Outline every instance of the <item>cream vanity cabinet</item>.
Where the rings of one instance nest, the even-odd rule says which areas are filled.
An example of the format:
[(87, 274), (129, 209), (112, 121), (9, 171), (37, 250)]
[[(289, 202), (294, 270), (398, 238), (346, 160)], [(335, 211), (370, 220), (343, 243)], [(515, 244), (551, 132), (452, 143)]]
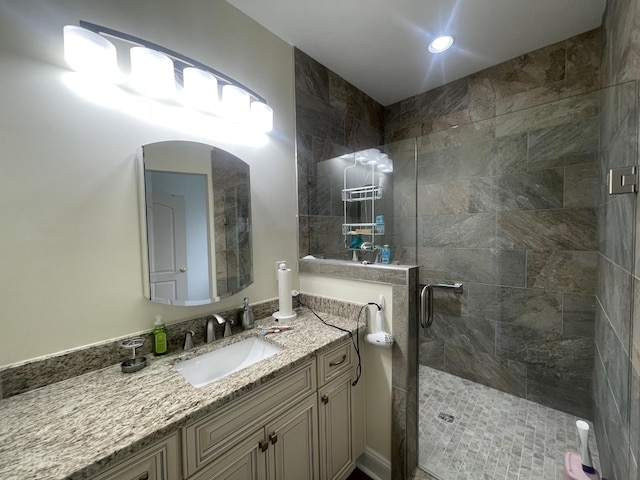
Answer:
[(179, 435), (176, 433), (147, 448), (128, 459), (104, 471), (100, 474), (90, 480), (172, 480), (181, 478), (179, 439)]
[(319, 480), (318, 432), (316, 363), (313, 359), (281, 377), (269, 382), (247, 397), (222, 408), (183, 429), (184, 475), (190, 480)]
[(318, 356), (318, 380), (320, 452), (321, 480), (340, 480), (346, 478), (354, 468), (356, 458), (363, 452), (363, 432), (362, 423), (358, 417), (362, 412), (361, 406), (360, 389), (351, 385), (355, 377), (354, 368), (356, 362), (354, 350), (350, 341), (342, 344), (340, 346)]
[(362, 412), (360, 395), (361, 389), (352, 387), (356, 360), (351, 341), (345, 341), (338, 346), (317, 355), (317, 368), (315, 359), (270, 382), (246, 398), (233, 403), (188, 426), (183, 430), (184, 474), (188, 480), (343, 480), (355, 468), (355, 460), (363, 451), (363, 423), (359, 418)]
[[(209, 415), (184, 427), (174, 434), (96, 476), (92, 480), (246, 480), (343, 480), (353, 470), (357, 456), (362, 453), (363, 422), (357, 419), (361, 410), (360, 388), (353, 388), (355, 356), (351, 341), (345, 341), (338, 346), (322, 353), (263, 385), (238, 400), (217, 408)], [(180, 457), (180, 439), (183, 447)]]

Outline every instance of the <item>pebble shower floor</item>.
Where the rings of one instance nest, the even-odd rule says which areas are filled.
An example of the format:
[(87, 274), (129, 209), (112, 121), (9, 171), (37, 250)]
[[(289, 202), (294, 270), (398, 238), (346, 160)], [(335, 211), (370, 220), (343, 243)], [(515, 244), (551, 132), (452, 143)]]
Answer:
[[(424, 366), (419, 366), (420, 395), (419, 400), (419, 464), (421, 469), (441, 480), (468, 480), (472, 479), (489, 480), (562, 480), (564, 456), (565, 451), (577, 451), (577, 437), (575, 423), (579, 418), (497, 390)], [(598, 454), (591, 422), (589, 446), (595, 466), (599, 470)]]

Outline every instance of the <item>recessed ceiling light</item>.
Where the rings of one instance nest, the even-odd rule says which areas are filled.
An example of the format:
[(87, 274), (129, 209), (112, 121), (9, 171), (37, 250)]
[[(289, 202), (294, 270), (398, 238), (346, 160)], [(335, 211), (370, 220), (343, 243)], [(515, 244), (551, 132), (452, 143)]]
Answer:
[(434, 53), (440, 53), (448, 49), (453, 45), (454, 41), (453, 37), (447, 35), (438, 37), (431, 42), (428, 47), (429, 52)]

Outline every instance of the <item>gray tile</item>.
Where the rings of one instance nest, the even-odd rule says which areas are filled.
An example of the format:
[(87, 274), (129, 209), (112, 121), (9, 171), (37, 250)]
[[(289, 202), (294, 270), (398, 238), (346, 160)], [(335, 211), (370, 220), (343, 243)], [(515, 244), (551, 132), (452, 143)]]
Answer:
[(321, 101), (317, 98), (303, 93), (297, 93), (296, 116), (296, 127), (298, 131), (318, 137), (323, 137), (336, 144), (345, 144), (345, 119), (343, 113), (331, 108), (328, 104)]
[(465, 181), (455, 181), (451, 182), (432, 184), (418, 185), (417, 196), (418, 194), (418, 216), (446, 214), (463, 214), (469, 212), (469, 183)]
[(625, 271), (601, 255), (600, 254), (598, 266), (598, 280), (597, 297), (602, 306), (607, 317), (611, 323), (615, 332), (624, 348), (628, 348), (631, 329), (631, 311), (633, 287), (632, 278), (631, 274)]
[(589, 162), (597, 160), (598, 145), (599, 117), (593, 117), (582, 120), (576, 121), (534, 131), (529, 133), (528, 164), (530, 169), (537, 169)]
[(634, 265), (633, 250), (635, 245), (634, 236), (635, 232), (633, 226), (635, 224), (636, 200), (633, 195), (618, 195), (620, 196), (609, 197), (607, 202), (599, 208), (599, 227), (600, 251), (614, 263), (620, 266), (629, 272), (633, 271)]
[(600, 309), (596, 330), (596, 342), (598, 351), (605, 370), (608, 388), (607, 389), (614, 400), (617, 409), (622, 419), (626, 422), (629, 412), (628, 408), (629, 380), (629, 357), (626, 352), (627, 347), (622, 344), (606, 317), (601, 316), (602, 312)]
[(422, 233), (422, 247), (484, 248), (492, 248), (495, 244), (495, 214), (480, 214), (466, 215), (440, 215), (419, 217), (419, 229)]
[(441, 248), (419, 247), (417, 250), (417, 262), (420, 266), (420, 283), (424, 284), (437, 282), (437, 279), (443, 279), (445, 276), (445, 249)]
[(419, 123), (423, 122), (427, 119), (434, 119), (450, 113), (465, 109), (468, 105), (469, 100), (468, 95), (468, 79), (464, 78), (436, 88), (424, 93), (402, 101), (402, 122), (404, 126), (414, 123)]
[(563, 333), (571, 335), (578, 335), (593, 338), (595, 325), (595, 297), (592, 295), (583, 295), (564, 293), (562, 296), (562, 329)]
[(587, 207), (596, 207), (598, 203), (598, 189), (600, 182), (599, 167), (597, 162), (583, 164), (571, 165), (564, 168), (564, 208)]
[(571, 209), (536, 211), (526, 211), (497, 213), (497, 238), (498, 246), (505, 248), (524, 248), (536, 250), (594, 250), (598, 248), (597, 241), (596, 220), (595, 209)]
[(593, 342), (590, 338), (566, 335), (556, 332), (531, 328), (502, 322), (497, 322), (497, 331), (496, 354), (501, 357), (537, 366), (555, 369), (559, 372), (566, 371), (585, 371), (591, 368), (587, 363), (592, 361), (594, 353)]
[(444, 276), (457, 281), (474, 282), (514, 286), (524, 286), (526, 275), (526, 252), (522, 250), (475, 249), (446, 249), (444, 255)]
[(439, 313), (435, 313), (433, 323), (429, 330), (429, 336), (439, 342), (445, 344), (445, 349), (452, 347), (457, 347), (472, 352), (483, 352), (492, 355), (495, 353), (495, 325), (494, 321), (485, 319), (465, 316), (453, 316)]
[(527, 287), (573, 293), (594, 294), (596, 289), (598, 253), (595, 252), (554, 250), (556, 251), (528, 251), (527, 256)]
[(547, 368), (535, 365), (527, 365), (527, 399), (535, 402), (542, 403), (553, 408), (587, 419), (593, 418), (592, 407), (591, 376), (590, 370), (580, 375), (570, 371), (559, 371), (554, 368)]
[[(591, 92), (582, 95), (578, 95), (542, 104), (496, 117), (496, 127), (495, 131), (496, 137), (500, 137), (524, 132), (537, 131), (539, 136), (546, 134), (543, 130), (580, 121), (587, 118), (595, 118), (599, 113), (599, 92)], [(544, 158), (542, 146), (540, 149), (540, 159)], [(550, 155), (554, 155), (551, 151)]]
[(534, 172), (529, 172), (474, 179), (469, 190), (469, 212), (485, 212), (542, 209), (562, 208), (564, 192), (563, 173), (561, 169), (550, 169)]
[(561, 294), (554, 292), (520, 288), (501, 287), (492, 285), (470, 284), (468, 288), (469, 292), (469, 311), (471, 315), (535, 329), (560, 332), (562, 327), (562, 317)]
[(325, 67), (297, 48), (294, 48), (295, 80), (295, 88), (296, 92), (305, 92), (319, 98), (326, 102), (329, 100), (329, 90), (328, 71)]
[(498, 358), (491, 354), (455, 347), (445, 346), (445, 368), (448, 373), (509, 393), (523, 397), (526, 391), (526, 367), (521, 363), (510, 359)]

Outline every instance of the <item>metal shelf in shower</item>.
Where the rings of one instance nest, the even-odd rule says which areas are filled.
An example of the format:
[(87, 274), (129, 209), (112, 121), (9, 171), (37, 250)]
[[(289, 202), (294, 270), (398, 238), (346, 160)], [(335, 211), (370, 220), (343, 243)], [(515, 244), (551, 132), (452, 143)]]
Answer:
[(356, 202), (367, 201), (382, 200), (384, 197), (384, 187), (377, 185), (369, 185), (369, 186), (350, 188), (344, 188), (342, 191), (342, 200), (345, 202)]

